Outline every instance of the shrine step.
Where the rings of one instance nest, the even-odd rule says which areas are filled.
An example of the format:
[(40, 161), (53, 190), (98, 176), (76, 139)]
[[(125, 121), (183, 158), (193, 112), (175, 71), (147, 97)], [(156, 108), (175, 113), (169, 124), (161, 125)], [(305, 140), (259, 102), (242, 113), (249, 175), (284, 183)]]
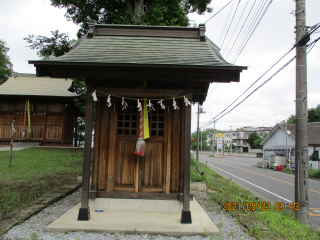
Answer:
[(93, 200), (91, 198), (89, 201), (89, 206), (91, 211), (95, 211), (97, 209), (102, 210), (105, 212), (127, 212), (160, 213), (181, 213), (181, 209), (183, 208), (183, 202), (176, 200), (160, 200), (138, 199), (125, 199), (103, 198), (97, 198)]

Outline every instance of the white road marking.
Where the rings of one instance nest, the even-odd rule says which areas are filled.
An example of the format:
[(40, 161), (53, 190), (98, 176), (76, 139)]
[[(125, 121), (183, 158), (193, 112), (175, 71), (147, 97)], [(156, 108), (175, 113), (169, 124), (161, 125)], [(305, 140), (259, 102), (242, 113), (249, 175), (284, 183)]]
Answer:
[(208, 165), (209, 165), (220, 170), (221, 171), (222, 171), (230, 175), (239, 179), (252, 185), (271, 194), (284, 200), (288, 202), (294, 202), (292, 201), (291, 201), (276, 194), (263, 188), (252, 183), (239, 177), (232, 174), (213, 165), (208, 163)]
[[(294, 175), (283, 173), (282, 173), (278, 171), (274, 171), (277, 173), (282, 174), (288, 176), (294, 177)], [(253, 166), (255, 165), (241, 163), (240, 164), (249, 166)], [(320, 181), (316, 181), (311, 179), (309, 179), (309, 181), (316, 182), (316, 183), (320, 183)]]
[[(288, 173), (289, 174), (279, 172), (277, 173), (282, 174), (288, 176), (294, 177), (294, 175), (292, 175)], [(320, 183), (319, 181), (315, 181), (316, 180), (309, 179), (309, 181), (313, 181), (313, 182)]]

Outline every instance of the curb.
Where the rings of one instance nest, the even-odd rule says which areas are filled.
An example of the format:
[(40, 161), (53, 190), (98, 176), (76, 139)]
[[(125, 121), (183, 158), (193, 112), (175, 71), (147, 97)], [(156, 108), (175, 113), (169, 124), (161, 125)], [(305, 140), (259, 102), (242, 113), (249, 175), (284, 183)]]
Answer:
[(32, 216), (36, 214), (46, 207), (61, 199), (77, 190), (81, 187), (81, 183), (75, 182), (77, 183), (68, 184), (56, 189), (37, 199), (32, 201), (29, 203), (15, 210), (10, 214), (4, 218), (0, 220), (0, 237), (5, 234), (8, 230), (14, 226), (23, 222)]

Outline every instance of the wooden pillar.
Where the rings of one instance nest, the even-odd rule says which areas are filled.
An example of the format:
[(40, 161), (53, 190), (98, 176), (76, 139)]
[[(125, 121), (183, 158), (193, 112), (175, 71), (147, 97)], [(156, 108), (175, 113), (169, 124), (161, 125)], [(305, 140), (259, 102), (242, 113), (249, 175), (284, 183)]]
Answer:
[(65, 137), (66, 137), (65, 134), (66, 134), (65, 127), (65, 118), (66, 112), (64, 109), (62, 119), (62, 125), (61, 132), (62, 130), (61, 135), (61, 145), (64, 145)]
[[(184, 116), (185, 132), (184, 139), (184, 173), (183, 200), (183, 207), (181, 217), (181, 223), (186, 224), (190, 224), (192, 223), (190, 207), (190, 151), (191, 129), (191, 106), (187, 106), (185, 107)], [(192, 81), (187, 80), (189, 81), (186, 81), (186, 91), (188, 100), (191, 101), (192, 95), (190, 94), (192, 91)]]
[(93, 104), (92, 91), (88, 89), (87, 92), (86, 116), (85, 131), (85, 138), (83, 166), (82, 188), (81, 207), (79, 210), (78, 220), (88, 221), (90, 219), (89, 198), (89, 185), (90, 171), (91, 149), (92, 132), (93, 112)]
[(43, 143), (41, 144), (45, 145), (46, 136), (47, 132), (47, 110), (44, 114), (44, 124), (43, 139)]
[(95, 113), (96, 113), (95, 121), (94, 140), (94, 152), (93, 157), (92, 176), (92, 182), (91, 191), (96, 192), (98, 189), (98, 179), (99, 159), (100, 140), (101, 126), (101, 117), (102, 101), (102, 97), (98, 97), (98, 101), (96, 103), (96, 109)]
[(77, 117), (76, 115), (74, 118), (74, 130), (75, 128), (74, 137), (74, 147), (75, 147), (79, 146), (77, 144), (78, 138), (77, 134), (78, 136), (78, 130), (77, 132), (78, 128), (77, 130), (78, 126)]

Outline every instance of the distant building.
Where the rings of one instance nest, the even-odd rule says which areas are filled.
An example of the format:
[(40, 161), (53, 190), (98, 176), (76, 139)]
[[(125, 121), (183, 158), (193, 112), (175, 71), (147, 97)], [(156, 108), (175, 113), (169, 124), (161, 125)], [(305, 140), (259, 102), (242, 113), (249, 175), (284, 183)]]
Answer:
[[(224, 138), (224, 144), (227, 144), (228, 148), (230, 148), (231, 142), (235, 147), (235, 149), (233, 149), (233, 152), (238, 153), (246, 153), (250, 152), (251, 148), (248, 142), (249, 135), (254, 132), (258, 132), (258, 136), (263, 137), (264, 135), (269, 133), (271, 129), (270, 127), (259, 127), (245, 126), (245, 127), (235, 130), (231, 131), (231, 130), (227, 131), (223, 131), (225, 137)], [(207, 134), (207, 146), (212, 146), (213, 140), (213, 135), (215, 134)]]
[[(294, 156), (295, 148), (295, 137), (296, 133), (295, 124), (280, 124), (276, 124), (269, 133), (260, 143), (263, 147), (264, 155), (268, 156), (271, 154), (282, 154), (286, 155), (286, 154), (290, 155), (291, 159), (295, 159), (291, 157)], [(308, 123), (308, 152), (309, 160), (319, 160), (320, 142), (320, 122), (316, 122), (314, 123)]]

